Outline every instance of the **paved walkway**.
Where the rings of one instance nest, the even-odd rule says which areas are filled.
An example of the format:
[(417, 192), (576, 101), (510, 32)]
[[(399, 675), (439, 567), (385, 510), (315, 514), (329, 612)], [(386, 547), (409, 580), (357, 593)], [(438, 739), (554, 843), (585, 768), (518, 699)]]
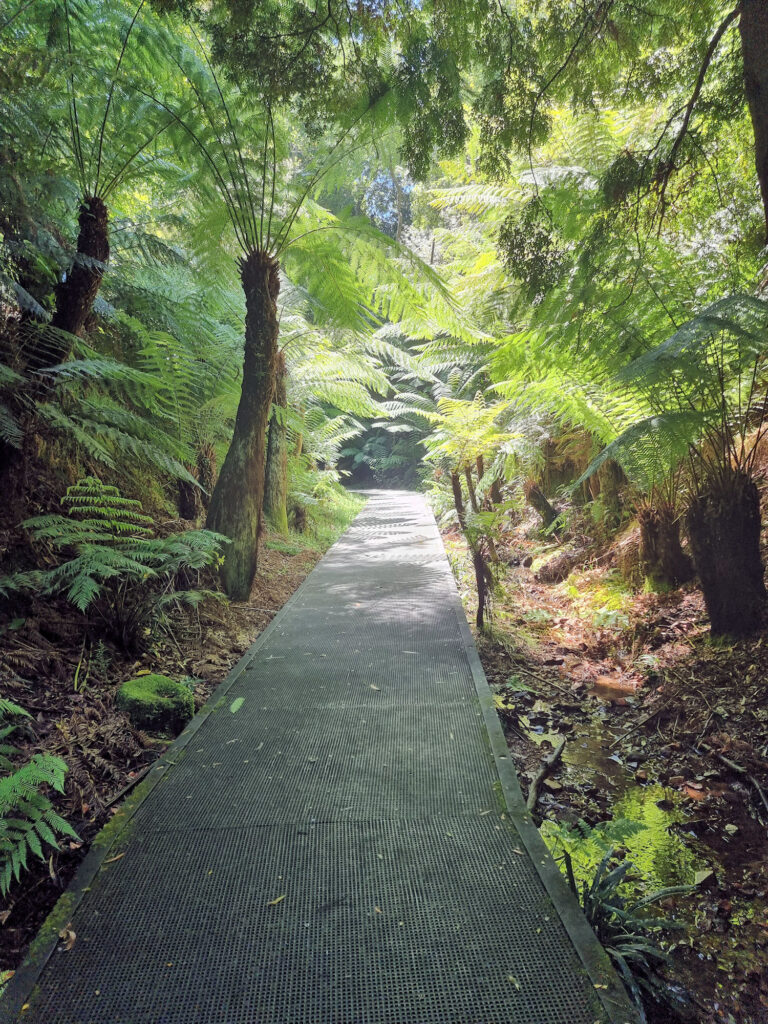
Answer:
[(21, 1019), (43, 1024), (585, 1024), (635, 1021), (620, 988), (527, 816), (433, 518), (420, 495), (379, 491), (215, 695), (213, 711), (194, 720), (120, 818), (129, 820), (92, 851), (59, 912), (57, 928), (71, 920), (77, 939), (71, 951), (52, 951), (44, 933), (31, 963), (15, 977), (3, 1006), (6, 1021), (26, 1002)]

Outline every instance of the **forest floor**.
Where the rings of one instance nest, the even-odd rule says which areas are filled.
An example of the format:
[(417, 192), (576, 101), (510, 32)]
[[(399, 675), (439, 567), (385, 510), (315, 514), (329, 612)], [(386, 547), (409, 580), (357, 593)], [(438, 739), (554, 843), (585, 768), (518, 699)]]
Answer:
[[(649, 1019), (665, 1024), (679, 1019), (707, 1024), (765, 1024), (768, 1020), (768, 643), (764, 637), (727, 642), (710, 639), (702, 595), (693, 585), (660, 595), (628, 585), (615, 565), (627, 536), (612, 545), (595, 546), (562, 583), (548, 584), (537, 580), (537, 570), (561, 549), (552, 541), (541, 541), (530, 518), (507, 536), (489, 633), (476, 639), (524, 791), (548, 754), (564, 739), (563, 757), (543, 784), (534, 816), (556, 858), (567, 848), (582, 879), (590, 877), (609, 848), (633, 864), (628, 888), (638, 896), (672, 885), (691, 884), (690, 894), (671, 896), (661, 904), (664, 917), (676, 920), (682, 927), (667, 934), (663, 944), (672, 957), (662, 976), (669, 995), (688, 1004), (679, 1018), (670, 1009), (649, 1007)], [(474, 581), (462, 539), (450, 532), (444, 538), (468, 613), (474, 620)]]
[(145, 670), (187, 680), (194, 688), (196, 709), (200, 707), (309, 573), (364, 503), (356, 496), (348, 496), (315, 536), (292, 534), (287, 538), (267, 534), (261, 544), (258, 573), (248, 602), (227, 604), (213, 599), (167, 623), (140, 657), (130, 656), (106, 640), (84, 644), (82, 619), (64, 601), (35, 601), (25, 615), (0, 629), (0, 693), (29, 711), (32, 718), (12, 736), (24, 758), (41, 751), (62, 756), (68, 764), (65, 793), (54, 798), (55, 808), (69, 821), (79, 836), (79, 842), (65, 840), (43, 861), (31, 858), (28, 870), (0, 904), (0, 989), (24, 957), (27, 946), (68, 884), (98, 831), (118, 809), (121, 799), (136, 784), (174, 738), (133, 729), (126, 715), (114, 708), (114, 695), (120, 684)]

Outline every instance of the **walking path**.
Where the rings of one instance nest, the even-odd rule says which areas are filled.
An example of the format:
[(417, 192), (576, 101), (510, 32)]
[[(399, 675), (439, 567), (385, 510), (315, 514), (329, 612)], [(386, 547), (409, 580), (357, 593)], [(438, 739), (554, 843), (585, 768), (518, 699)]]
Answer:
[[(635, 1022), (622, 989), (526, 813), (433, 517), (418, 494), (373, 491), (365, 509), (214, 695), (212, 709), (195, 718), (90, 856), (0, 1006), (6, 1021), (19, 1019), (40, 1024), (579, 1024)], [(69, 921), (77, 937), (71, 950), (53, 949), (50, 937)]]

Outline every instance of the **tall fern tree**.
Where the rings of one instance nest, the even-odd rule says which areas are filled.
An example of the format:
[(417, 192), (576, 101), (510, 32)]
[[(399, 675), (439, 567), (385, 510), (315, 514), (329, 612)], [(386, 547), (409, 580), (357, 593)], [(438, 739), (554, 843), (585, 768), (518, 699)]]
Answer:
[[(259, 534), (264, 492), (266, 434), (277, 370), (279, 325), (278, 303), (282, 266), (314, 295), (315, 314), (368, 331), (380, 316), (403, 316), (409, 308), (429, 318), (436, 308), (449, 319), (457, 314), (438, 276), (385, 236), (360, 221), (349, 224), (322, 209), (313, 199), (323, 178), (367, 140), (366, 134), (389, 107), (388, 95), (371, 102), (365, 92), (336, 133), (316, 144), (316, 157), (304, 165), (290, 148), (292, 130), (268, 100), (260, 104), (248, 93), (220, 80), (208, 59), (202, 39), (189, 46), (168, 33), (168, 53), (187, 82), (190, 94), (180, 103), (174, 98), (159, 100), (188, 140), (189, 147), (201, 160), (226, 211), (239, 254), (238, 263), (246, 310), (242, 389), (231, 443), (209, 505), (207, 527), (230, 538), (222, 570), (222, 582), (230, 598), (246, 600), (257, 568)], [(397, 266), (401, 258), (408, 267)]]
[(144, 0), (130, 6), (118, 0), (95, 6), (81, 0), (59, 0), (50, 6), (47, 37), (39, 42), (45, 46), (52, 64), (54, 80), (63, 85), (64, 104), (54, 104), (51, 133), (60, 150), (60, 158), (79, 188), (78, 233), (72, 262), (62, 274), (56, 288), (54, 312), (29, 366), (33, 371), (61, 362), (70, 355), (74, 338), (82, 334), (100, 288), (110, 255), (109, 200), (131, 185), (132, 175), (145, 180), (158, 170), (167, 174), (173, 164), (161, 159), (156, 143), (172, 122), (162, 107), (147, 98), (141, 99), (130, 85), (134, 79), (145, 80), (162, 68)]

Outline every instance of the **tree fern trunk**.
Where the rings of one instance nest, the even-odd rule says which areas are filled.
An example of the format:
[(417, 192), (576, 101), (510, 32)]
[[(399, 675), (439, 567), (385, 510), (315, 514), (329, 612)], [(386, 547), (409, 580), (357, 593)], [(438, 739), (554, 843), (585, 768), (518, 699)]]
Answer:
[(763, 0), (742, 0), (739, 24), (742, 48), (745, 90), (755, 136), (755, 163), (762, 200), (766, 225), (766, 239), (768, 239), (768, 4)]
[(476, 586), (478, 599), (476, 615), (476, 627), (482, 631), (484, 627), (484, 618), (488, 600), (488, 578), (490, 574), (482, 554), (480, 547), (472, 542), (466, 531), (466, 512), (462, 490), (461, 479), (458, 473), (451, 472), (451, 481), (454, 503), (460, 527), (464, 535), (471, 552), (476, 581)]
[[(91, 311), (103, 277), (104, 267), (109, 258), (108, 209), (100, 197), (93, 196), (84, 198), (79, 210), (79, 230), (76, 258), (66, 277), (56, 288), (56, 305), (50, 326), (74, 336), (80, 336)], [(63, 361), (72, 350), (71, 340), (55, 332), (46, 346), (45, 353), (40, 354), (37, 369)]]
[[(178, 507), (179, 517), (187, 521), (194, 521), (202, 514), (202, 501), (200, 488), (186, 480), (178, 480)], [(194, 476), (196, 468), (188, 464), (184, 467)]]
[(529, 480), (524, 483), (523, 488), (524, 495), (527, 502), (542, 518), (544, 529), (548, 528), (554, 523), (558, 516), (558, 512), (550, 503), (539, 486), (533, 480)]
[(657, 503), (653, 504), (649, 502), (638, 509), (638, 518), (641, 540), (640, 553), (646, 575), (654, 582), (671, 586), (677, 586), (691, 579), (694, 574), (692, 562), (681, 546), (679, 519), (674, 508), (667, 503)]
[(611, 528), (617, 528), (621, 522), (622, 510), (622, 498), (621, 491), (626, 482), (626, 477), (619, 464), (609, 458), (598, 470), (597, 474), (600, 482), (600, 491), (606, 518), (606, 525)]
[(217, 464), (215, 448), (209, 441), (200, 442), (197, 453), (197, 478), (202, 489), (201, 498), (204, 508), (208, 509), (217, 478)]
[(265, 440), (276, 367), (278, 334), (277, 301), (279, 290), (278, 264), (267, 253), (251, 252), (241, 261), (241, 278), (246, 300), (245, 348), (242, 389), (232, 441), (211, 498), (206, 526), (230, 538), (221, 573), (224, 590), (233, 600), (247, 600), (257, 568), (258, 545), (264, 490), (265, 468)]
[(267, 449), (265, 482), (264, 511), (274, 529), (283, 535), (288, 533), (287, 504), (287, 430), (285, 420), (285, 414), (287, 407), (286, 380), (286, 372), (284, 356), (280, 352), (277, 362), (274, 391)]
[[(471, 469), (468, 465), (465, 469), (465, 474), (470, 501), (474, 514), (480, 512), (473, 480)], [(486, 541), (489, 553), (494, 562), (498, 562), (498, 556), (492, 536), (486, 536)], [(482, 467), (482, 461), (478, 466), (479, 474)], [(482, 479), (481, 474), (478, 479)]]
[(753, 480), (742, 472), (729, 469), (723, 477), (709, 483), (693, 498), (685, 519), (695, 566), (700, 578), (713, 634), (749, 634), (761, 627), (765, 610), (766, 592), (760, 546), (761, 515), (759, 493)]

